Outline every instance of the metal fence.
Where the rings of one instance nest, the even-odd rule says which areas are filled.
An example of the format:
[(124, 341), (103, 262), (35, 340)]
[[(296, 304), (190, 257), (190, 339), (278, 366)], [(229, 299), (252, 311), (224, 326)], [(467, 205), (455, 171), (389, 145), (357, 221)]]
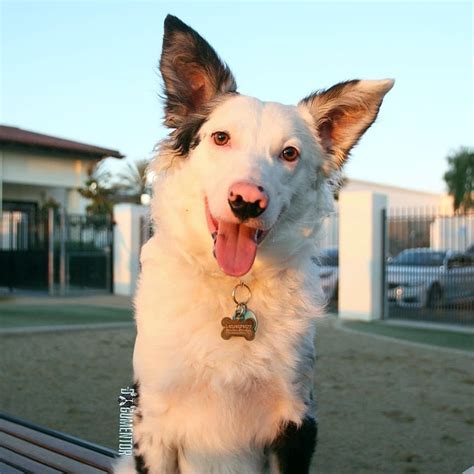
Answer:
[(113, 274), (113, 228), (112, 219), (108, 216), (95, 216), (59, 213), (51, 209), (46, 212), (28, 213), (13, 211), (3, 211), (0, 230), (0, 288), (11, 290), (38, 290), (61, 294), (87, 290), (112, 291)]
[(150, 216), (143, 216), (141, 217), (140, 218), (140, 249), (153, 235), (154, 231), (152, 222)]
[(385, 226), (385, 246), (386, 250), (385, 279), (387, 294), (386, 317), (404, 319), (439, 322), (473, 324), (474, 320), (474, 214), (450, 216), (436, 209), (419, 208), (415, 209), (388, 209)]
[(319, 247), (321, 250), (320, 254), (316, 260), (320, 267), (320, 276), (322, 287), (328, 302), (327, 310), (332, 313), (337, 313), (338, 309), (339, 265), (339, 215), (335, 213), (327, 217), (323, 223), (323, 233), (322, 238), (319, 243)]

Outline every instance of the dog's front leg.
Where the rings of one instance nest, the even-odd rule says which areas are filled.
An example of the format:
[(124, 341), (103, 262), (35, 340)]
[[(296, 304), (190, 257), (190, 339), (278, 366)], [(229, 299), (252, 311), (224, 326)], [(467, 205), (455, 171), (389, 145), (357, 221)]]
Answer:
[[(134, 444), (133, 456), (121, 456), (113, 466), (113, 474), (180, 474), (176, 451), (155, 443), (145, 443), (142, 437), (142, 444), (136, 441)], [(142, 449), (144, 444), (148, 445), (146, 449)]]
[(134, 445), (133, 450), (134, 466), (136, 474), (180, 474), (178, 459), (178, 453), (176, 448), (165, 445), (156, 430), (148, 430), (145, 423), (141, 423), (136, 421), (134, 429)]
[(317, 434), (317, 422), (313, 416), (309, 415), (303, 419), (302, 425), (298, 427), (295, 423), (289, 422), (284, 429), (271, 445), (271, 449), (276, 465), (274, 471), (279, 474), (308, 474), (313, 454), (316, 446)]

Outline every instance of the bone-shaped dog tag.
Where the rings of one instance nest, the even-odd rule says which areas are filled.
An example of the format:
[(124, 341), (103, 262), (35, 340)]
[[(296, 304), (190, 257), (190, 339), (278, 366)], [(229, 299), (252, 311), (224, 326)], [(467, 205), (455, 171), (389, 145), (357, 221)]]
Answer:
[[(245, 283), (241, 282), (235, 286), (232, 293), (232, 297), (236, 305), (236, 309), (232, 318), (226, 317), (221, 322), (223, 329), (221, 333), (221, 337), (226, 340), (230, 339), (232, 337), (243, 337), (249, 341), (253, 340), (258, 326), (258, 322), (254, 313), (247, 308), (247, 304), (251, 296), (250, 288)], [(242, 294), (240, 297), (236, 294), (238, 289), (247, 289), (247, 295), (242, 299)]]
[(253, 340), (255, 337), (255, 332), (256, 318), (255, 320), (251, 318), (247, 319), (234, 319), (227, 317), (222, 319), (221, 323), (223, 327), (221, 334), (222, 338), (226, 340), (230, 339), (232, 337), (243, 337), (249, 341)]

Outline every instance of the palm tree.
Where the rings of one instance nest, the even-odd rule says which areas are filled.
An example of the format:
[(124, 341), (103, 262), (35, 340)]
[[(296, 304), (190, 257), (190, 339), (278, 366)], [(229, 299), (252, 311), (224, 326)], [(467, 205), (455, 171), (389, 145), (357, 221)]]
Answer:
[(142, 159), (137, 161), (129, 160), (124, 160), (122, 163), (122, 169), (114, 175), (117, 190), (122, 190), (131, 195), (136, 197), (138, 204), (142, 195), (147, 193), (149, 188), (148, 179), (148, 170), (149, 160)]
[(86, 208), (88, 214), (99, 215), (112, 215), (114, 203), (112, 197), (116, 191), (110, 183), (110, 179), (109, 172), (105, 171), (103, 167), (103, 162), (99, 162), (95, 168), (90, 168), (88, 171), (88, 177), (83, 187), (78, 188), (78, 192), (85, 198), (90, 199), (91, 203)]
[(455, 213), (468, 213), (470, 209), (474, 209), (474, 150), (462, 146), (459, 150), (451, 154), (447, 159), (449, 167), (448, 171), (444, 175), (444, 179), (447, 184), (449, 194), (454, 197), (453, 204)]

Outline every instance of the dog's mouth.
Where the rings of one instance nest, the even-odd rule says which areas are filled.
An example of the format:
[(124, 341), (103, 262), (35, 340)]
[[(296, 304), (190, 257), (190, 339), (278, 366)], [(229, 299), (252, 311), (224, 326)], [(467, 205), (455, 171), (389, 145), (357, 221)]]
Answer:
[(214, 255), (217, 260), (219, 266), (227, 275), (234, 276), (242, 276), (249, 272), (254, 262), (256, 255), (258, 246), (270, 231), (270, 229), (261, 229), (251, 227), (242, 223), (234, 223), (214, 218), (211, 213), (209, 207), (208, 202), (206, 197), (205, 201), (206, 219), (211, 236), (214, 242)]

